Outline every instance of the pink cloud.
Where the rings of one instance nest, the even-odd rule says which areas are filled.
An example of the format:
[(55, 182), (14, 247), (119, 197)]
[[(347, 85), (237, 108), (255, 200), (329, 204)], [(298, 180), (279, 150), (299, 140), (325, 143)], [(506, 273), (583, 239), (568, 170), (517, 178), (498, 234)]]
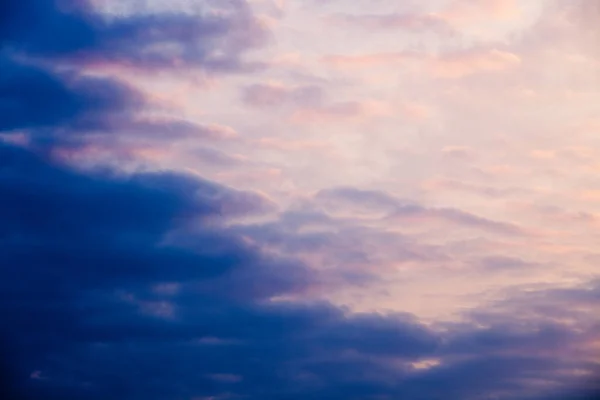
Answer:
[(329, 147), (329, 146), (326, 142), (313, 140), (287, 140), (274, 137), (268, 138), (263, 138), (257, 141), (257, 143), (260, 147), (282, 151), (291, 151), (314, 150), (325, 149)]
[(457, 78), (481, 72), (499, 72), (512, 69), (521, 65), (521, 59), (517, 54), (492, 48), (473, 48), (465, 51), (448, 52), (437, 55), (414, 52), (381, 53), (357, 55), (331, 55), (323, 57), (321, 61), (326, 65), (337, 69), (368, 68), (383, 66), (392, 67), (399, 64), (406, 64), (412, 62), (424, 65), (435, 78)]
[(357, 26), (364, 29), (371, 30), (384, 30), (395, 29), (418, 32), (431, 31), (448, 35), (455, 34), (454, 30), (442, 16), (434, 14), (422, 14), (408, 13), (404, 14), (394, 13), (389, 14), (376, 14), (360, 15), (338, 14), (330, 16), (326, 20), (335, 24), (342, 25)]
[(442, 149), (442, 153), (445, 157), (456, 160), (463, 161), (472, 161), (477, 157), (473, 149), (465, 146), (447, 146)]
[(356, 55), (329, 55), (322, 58), (321, 61), (326, 65), (337, 68), (363, 68), (384, 65), (390, 65), (408, 62), (413, 60), (422, 58), (422, 55), (414, 52), (396, 52), (392, 53), (380, 53)]
[(476, 1), (468, 0), (454, 0), (449, 5), (442, 13), (444, 19), (453, 23), (469, 23), (475, 21), (483, 21), (491, 19), (502, 20), (517, 18), (521, 13), (521, 9), (517, 0), (480, 0)]
[(443, 78), (458, 78), (480, 72), (500, 72), (518, 67), (521, 63), (520, 57), (513, 53), (494, 49), (473, 49), (467, 51), (444, 54), (436, 59), (431, 65), (431, 70), (435, 76)]
[(415, 102), (406, 102), (401, 104), (400, 108), (405, 117), (416, 121), (420, 121), (428, 119), (432, 116), (433, 110), (427, 105)]

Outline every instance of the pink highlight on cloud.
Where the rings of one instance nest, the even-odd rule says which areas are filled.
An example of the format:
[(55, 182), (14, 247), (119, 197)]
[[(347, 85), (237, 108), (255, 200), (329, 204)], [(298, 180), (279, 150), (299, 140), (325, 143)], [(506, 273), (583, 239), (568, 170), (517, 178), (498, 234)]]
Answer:
[(404, 14), (394, 13), (392, 14), (376, 14), (360, 15), (338, 14), (327, 17), (324, 22), (331, 23), (343, 26), (357, 26), (366, 30), (387, 30), (394, 29), (412, 32), (428, 32), (430, 31), (445, 35), (454, 35), (455, 31), (442, 16), (431, 13), (426, 14), (408, 13)]
[(135, 161), (161, 165), (163, 161), (169, 160), (173, 156), (173, 152), (172, 146), (146, 145), (131, 143), (122, 143), (118, 144), (112, 143), (97, 143), (73, 148), (67, 147), (53, 149), (52, 156), (65, 162), (82, 166), (89, 165), (96, 163), (106, 163), (110, 164)]
[(520, 6), (518, 0), (479, 0), (475, 1), (469, 0), (453, 0), (447, 8), (442, 13), (445, 19), (454, 23), (470, 23), (476, 21), (483, 21), (491, 19), (502, 20), (513, 19), (519, 17), (522, 11)]
[(574, 125), (573, 129), (577, 133), (585, 135), (597, 135), (600, 131), (600, 118), (588, 118), (583, 121), (579, 122)]
[(545, 150), (535, 149), (530, 152), (530, 156), (534, 159), (541, 160), (551, 160), (555, 158), (556, 158), (556, 152), (551, 150)]
[(27, 147), (31, 142), (28, 132), (12, 132), (8, 134), (0, 134), (0, 142), (2, 142), (21, 147)]
[(404, 52), (355, 55), (333, 55), (325, 56), (320, 60), (326, 65), (338, 69), (348, 69), (357, 68), (364, 69), (384, 66), (390, 68), (400, 65), (412, 65), (409, 63), (417, 63), (427, 68), (434, 77), (439, 78), (454, 79), (482, 72), (500, 72), (516, 68), (521, 65), (521, 59), (517, 54), (492, 48), (476, 48), (468, 50), (456, 52), (449, 52), (436, 55), (411, 51)]
[(257, 141), (257, 145), (264, 148), (282, 151), (296, 151), (319, 150), (324, 150), (329, 148), (330, 146), (327, 142), (314, 140), (287, 140), (274, 137), (270, 137), (268, 138), (262, 138)]
[(415, 121), (421, 121), (426, 120), (432, 117), (433, 112), (432, 108), (426, 105), (420, 103), (414, 102), (404, 102), (400, 107), (403, 114), (408, 118)]
[(331, 67), (344, 69), (347, 68), (365, 68), (384, 65), (388, 65), (389, 66), (408, 62), (420, 59), (422, 56), (414, 52), (396, 52), (394, 53), (380, 53), (356, 55), (329, 55), (322, 58), (321, 62)]
[(431, 65), (431, 70), (436, 77), (443, 78), (459, 78), (476, 73), (483, 72), (500, 72), (516, 68), (521, 65), (521, 61), (520, 57), (513, 53), (494, 49), (475, 49), (467, 51), (445, 54), (437, 58)]
[(237, 138), (239, 137), (239, 134), (232, 128), (228, 126), (214, 123), (210, 123), (203, 126), (201, 132), (202, 130), (202, 135), (206, 135), (212, 139), (227, 140)]
[(305, 67), (306, 61), (303, 56), (303, 55), (297, 52), (284, 52), (275, 55), (268, 61), (268, 65), (274, 68), (296, 68)]
[(578, 196), (577, 196), (580, 200), (588, 202), (600, 202), (600, 190), (596, 189), (587, 189), (589, 190), (584, 190), (579, 192)]
[(148, 162), (159, 163), (163, 162), (172, 156), (172, 152), (168, 149), (163, 149), (148, 147), (140, 147), (138, 148), (134, 147), (130, 149), (130, 153), (132, 156)]

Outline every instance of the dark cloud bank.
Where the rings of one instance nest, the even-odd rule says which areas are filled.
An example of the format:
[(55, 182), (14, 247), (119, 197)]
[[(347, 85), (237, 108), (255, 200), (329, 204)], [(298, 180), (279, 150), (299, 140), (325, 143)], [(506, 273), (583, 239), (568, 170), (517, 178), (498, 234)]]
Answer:
[[(553, 348), (578, 339), (579, 334), (552, 323), (523, 330), (509, 319), (487, 321), (487, 328), (460, 327), (442, 334), (405, 315), (350, 314), (331, 305), (267, 301), (274, 296), (302, 291), (316, 279), (312, 272), (296, 260), (270, 256), (241, 239), (237, 233), (214, 222), (224, 213), (242, 215), (262, 212), (271, 205), (259, 196), (176, 173), (120, 174), (114, 171), (78, 172), (52, 159), (48, 149), (85, 142), (85, 131), (118, 136), (120, 127), (135, 125), (131, 116), (145, 104), (144, 97), (122, 82), (80, 74), (88, 63), (118, 63), (146, 70), (190, 66), (224, 72), (244, 71), (248, 66), (243, 59), (244, 51), (261, 43), (265, 36), (242, 1), (227, 2), (235, 11), (224, 17), (201, 18), (172, 14), (104, 20), (83, 1), (1, 1), (0, 7), (0, 130), (6, 137), (26, 130), (33, 141), (27, 149), (0, 144), (0, 399), (138, 399), (142, 400), (216, 399), (404, 399), (565, 398), (576, 381), (563, 374), (566, 367), (593, 370), (593, 365), (541, 355), (531, 347)], [(443, 361), (437, 368), (415, 370), (410, 363), (434, 357)], [(543, 380), (555, 386), (546, 397), (543, 390), (531, 390), (532, 382)], [(160, 126), (144, 127), (154, 136)]]

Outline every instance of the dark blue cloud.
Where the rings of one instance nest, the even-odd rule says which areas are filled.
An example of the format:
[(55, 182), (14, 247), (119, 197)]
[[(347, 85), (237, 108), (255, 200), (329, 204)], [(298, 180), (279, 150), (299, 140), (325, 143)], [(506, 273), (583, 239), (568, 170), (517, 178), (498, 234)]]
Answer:
[[(0, 147), (0, 217), (3, 223), (0, 229), (0, 236), (3, 240), (0, 258), (5, 265), (16, 263), (38, 267), (45, 264), (63, 267), (40, 268), (36, 274), (41, 284), (60, 283), (64, 274), (80, 278), (78, 285), (115, 285), (120, 279), (140, 281), (140, 271), (155, 279), (168, 281), (186, 278), (209, 276), (215, 272), (197, 265), (204, 260), (219, 272), (237, 262), (236, 257), (247, 260), (242, 247), (231, 244), (232, 248), (222, 245), (231, 257), (222, 258), (200, 254), (203, 243), (194, 243), (195, 250), (157, 245), (174, 225), (184, 225), (188, 222), (200, 223), (204, 217), (223, 215), (222, 204), (240, 195), (234, 191), (189, 177), (172, 174), (147, 174), (124, 178), (116, 176), (83, 176), (63, 168), (50, 166), (42, 160), (22, 150)], [(258, 211), (262, 209), (261, 199), (251, 194), (246, 194), (247, 201), (242, 204), (245, 208), (232, 211), (251, 213), (253, 204)], [(30, 275), (25, 268), (13, 270), (14, 278)], [(212, 249), (221, 250), (211, 243)]]
[[(229, 337), (244, 341), (263, 332), (280, 328), (277, 315), (259, 315), (227, 301), (227, 296), (210, 296), (197, 287), (198, 282), (236, 269), (253, 268), (253, 273), (237, 287), (230, 285), (229, 289), (244, 293), (244, 286), (261, 285), (263, 280), (274, 285), (285, 284), (285, 274), (302, 267), (281, 261), (277, 265), (287, 271), (267, 267), (276, 260), (266, 258), (225, 232), (212, 232), (208, 227), (190, 235), (187, 243), (163, 243), (166, 237), (174, 228), (186, 229), (190, 220), (199, 223), (205, 218), (221, 215), (221, 203), (231, 194), (229, 189), (183, 176), (170, 174), (145, 174), (126, 178), (108, 175), (85, 176), (47, 162), (23, 150), (10, 147), (0, 147), (0, 217), (3, 223), (0, 229), (0, 315), (4, 332), (30, 369), (56, 352), (67, 352), (63, 361), (68, 362), (68, 353), (97, 342), (108, 343), (159, 341), (183, 341), (206, 336)], [(177, 297), (177, 313), (188, 317), (168, 323), (139, 311), (147, 303), (150, 308), (158, 301), (168, 301), (153, 293), (151, 287), (165, 282), (185, 285), (184, 293)], [(119, 297), (121, 292), (139, 298), (140, 305), (129, 303)], [(239, 330), (237, 324), (248, 318), (248, 331)], [(261, 271), (283, 277), (278, 280), (270, 276), (261, 277)], [(285, 316), (286, 323), (292, 323), (293, 317)]]
[[(15, 51), (45, 55), (67, 54), (85, 48), (93, 47), (97, 42), (97, 35), (93, 20), (81, 12), (87, 7), (87, 1), (75, 2), (62, 2), (55, 0), (29, 0), (23, 1), (7, 0), (2, 2), (1, 10), (2, 14), (0, 21), (0, 36), (4, 47)], [(71, 12), (65, 12), (60, 10), (60, 6), (71, 6)]]
[[(82, 78), (72, 73), (54, 73), (38, 67), (17, 62), (0, 54), (0, 131), (7, 131), (32, 128), (48, 129), (47, 135), (64, 134), (66, 130), (75, 127), (91, 129), (99, 129), (108, 124), (103, 118), (108, 114), (117, 114), (125, 110), (131, 111), (143, 103), (141, 96), (127, 86), (109, 79)], [(44, 131), (37, 134), (42, 135)]]
[(262, 44), (266, 35), (243, 1), (232, 2), (227, 16), (194, 16), (174, 13), (157, 15), (104, 17), (95, 12), (87, 1), (32, 0), (4, 0), (2, 4), (0, 24), (0, 132), (12, 132), (25, 129), (37, 129), (34, 135), (35, 140), (41, 143), (68, 142), (75, 145), (79, 141), (78, 136), (85, 132), (150, 131), (161, 129), (166, 131), (172, 128), (201, 131), (203, 127), (195, 127), (188, 123), (183, 126), (181, 121), (165, 121), (161, 123), (134, 122), (131, 117), (145, 103), (143, 97), (132, 88), (108, 78), (92, 78), (81, 76), (79, 67), (96, 63), (120, 64), (146, 70), (180, 67), (198, 67), (219, 71), (233, 71), (245, 68), (243, 54), (247, 49)]
[[(144, 68), (160, 68), (180, 66), (202, 66), (207, 68), (232, 70), (240, 68), (244, 65), (240, 57), (245, 50), (263, 44), (267, 34), (254, 18), (244, 1), (230, 2), (229, 13), (209, 14), (191, 16), (183, 13), (151, 14), (140, 16), (113, 16), (109, 18), (96, 13), (88, 1), (58, 0), (4, 0), (2, 8), (3, 14), (0, 24), (3, 51), (50, 59), (65, 58), (85, 63), (96, 62), (116, 62)], [(211, 8), (208, 2), (202, 2), (207, 11)]]
[[(281, 258), (267, 257), (224, 229), (201, 224), (202, 219), (218, 215), (225, 188), (180, 175), (148, 174), (123, 177), (107, 174), (83, 175), (55, 165), (24, 150), (2, 146), (0, 172), (0, 210), (3, 223), (0, 232), (0, 314), (4, 336), (13, 351), (19, 386), (34, 398), (94, 398), (155, 399), (216, 395), (231, 391), (253, 398), (292, 398), (313, 392), (301, 382), (303, 375), (320, 377), (325, 392), (340, 396), (351, 388), (368, 393), (381, 390), (370, 378), (350, 379), (353, 373), (379, 365), (370, 358), (389, 356), (412, 359), (433, 351), (438, 345), (435, 335), (417, 323), (400, 317), (346, 316), (343, 311), (329, 305), (262, 304), (263, 297), (292, 290), (284, 278), (291, 274), (295, 286), (306, 284), (310, 274), (302, 273), (302, 266)], [(215, 277), (223, 278), (217, 292), (202, 285)], [(166, 244), (164, 239), (177, 230), (188, 231), (187, 240), (180, 243), (181, 231)], [(252, 290), (266, 282), (272, 286), (268, 294)], [(178, 288), (172, 292), (155, 289), (166, 282)], [(189, 220), (196, 220), (201, 228), (188, 226)], [(242, 272), (243, 279), (235, 279), (236, 270)], [(357, 354), (347, 359), (348, 350)], [(164, 305), (170, 312), (159, 312)]]

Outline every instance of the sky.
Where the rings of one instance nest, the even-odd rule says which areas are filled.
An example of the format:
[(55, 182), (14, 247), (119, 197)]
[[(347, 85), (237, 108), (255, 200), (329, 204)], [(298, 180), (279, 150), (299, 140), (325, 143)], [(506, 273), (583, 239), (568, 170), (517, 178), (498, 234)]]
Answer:
[(3, 0), (0, 4), (0, 397), (7, 400), (107, 400), (584, 400), (600, 389), (600, 96), (600, 0)]

